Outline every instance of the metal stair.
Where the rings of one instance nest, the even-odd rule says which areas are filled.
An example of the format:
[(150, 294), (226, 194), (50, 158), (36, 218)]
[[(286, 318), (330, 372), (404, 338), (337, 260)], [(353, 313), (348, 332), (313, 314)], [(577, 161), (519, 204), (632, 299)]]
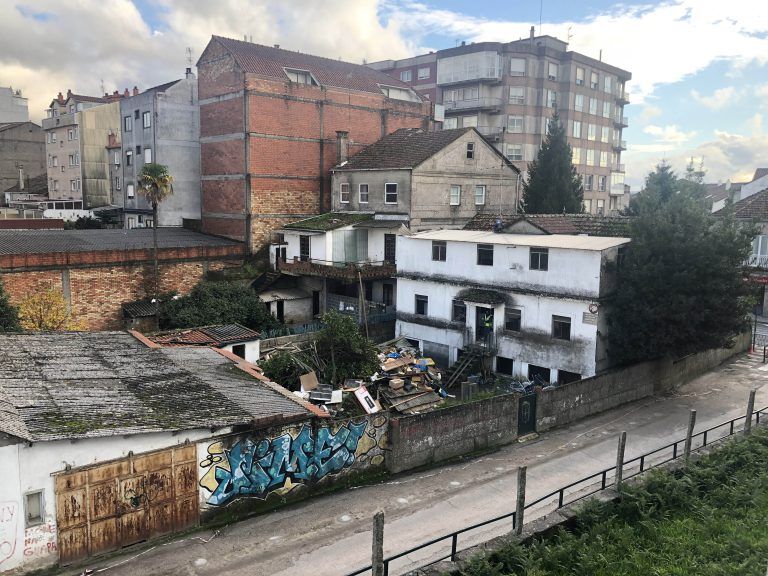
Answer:
[(458, 382), (460, 382), (463, 375), (469, 371), (470, 367), (474, 365), (481, 357), (477, 350), (470, 348), (464, 350), (464, 353), (458, 361), (452, 368), (449, 378), (445, 385), (446, 390), (450, 388)]

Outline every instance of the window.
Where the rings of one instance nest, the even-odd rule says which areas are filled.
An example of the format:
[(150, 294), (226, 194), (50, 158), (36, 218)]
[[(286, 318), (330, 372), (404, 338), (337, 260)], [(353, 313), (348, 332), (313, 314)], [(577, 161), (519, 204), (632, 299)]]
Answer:
[(571, 319), (567, 317), (552, 315), (552, 337), (557, 339), (566, 340), (570, 340)]
[(509, 94), (509, 104), (525, 105), (525, 87), (510, 87)]
[(51, 136), (52, 138), (52, 133), (48, 132), (46, 135), (46, 141), (47, 143), (51, 143), (52, 141)]
[(432, 261), (446, 261), (447, 245), (445, 241), (432, 241)]
[(152, 156), (152, 152), (151, 148), (145, 148), (144, 151), (144, 163), (150, 163), (153, 161)]
[(573, 137), (576, 138), (581, 138), (581, 122), (579, 121), (574, 121), (573, 124)]
[(117, 176), (115, 178), (115, 189), (117, 190), (121, 190), (121, 183), (120, 178), (121, 177)]
[(455, 322), (466, 322), (466, 305), (463, 301), (454, 299), (452, 302), (452, 314), (451, 319)]
[(487, 244), (477, 244), (477, 265), (492, 266), (493, 264), (494, 246)]
[(590, 191), (594, 188), (593, 187), (594, 176), (590, 174), (591, 175), (585, 175), (584, 178), (584, 190), (586, 191)]
[(612, 91), (612, 78), (609, 76), (605, 76), (604, 79), (604, 92), (609, 93), (613, 92)]
[(607, 177), (608, 176), (598, 176), (598, 190), (602, 192), (606, 191)]
[(126, 153), (126, 166), (132, 166), (133, 157), (133, 153), (131, 150), (127, 150)]
[(127, 197), (130, 199), (134, 198), (135, 194), (134, 189), (134, 185), (132, 184), (128, 184), (126, 189), (127, 193)]
[(394, 302), (394, 289), (393, 285), (385, 282), (382, 286), (383, 294), (383, 303), (387, 306), (391, 306)]
[(132, 120), (131, 116), (125, 116), (124, 119), (124, 124), (123, 129), (126, 133), (132, 131)]
[(507, 159), (514, 161), (523, 161), (523, 144), (507, 144)]
[(576, 94), (578, 95), (575, 95), (574, 106), (575, 111), (583, 112), (584, 102), (584, 96), (580, 94)]
[(430, 68), (428, 67), (424, 67), (422, 68), (418, 68), (417, 77), (420, 80), (426, 79), (430, 78)]
[(73, 166), (75, 165), (74, 160), (74, 154), (70, 154), (68, 157), (69, 166)]
[(36, 491), (25, 495), (25, 525), (28, 527), (43, 523), (44, 513), (43, 491)]
[(599, 164), (600, 167), (607, 167), (608, 165), (608, 155), (607, 151), (600, 151)]
[(589, 113), (596, 116), (597, 112), (598, 102), (596, 98), (590, 98), (589, 101)]
[(615, 196), (610, 196), (609, 199), (609, 209), (612, 210), (617, 210), (618, 208), (618, 201), (617, 203), (618, 198)]
[(548, 248), (530, 248), (530, 255), (529, 266), (531, 270), (548, 271)]
[(604, 200), (598, 198), (597, 203), (597, 208), (596, 212), (599, 216), (604, 214)]
[(406, 89), (380, 85), (380, 88), (385, 96), (392, 99), (411, 101), (413, 100), (413, 93), (409, 90)]
[(69, 113), (74, 113), (75, 111), (75, 105), (73, 104), (72, 103), (69, 107)]
[(587, 139), (590, 141), (595, 141), (596, 137), (596, 132), (597, 126), (594, 124), (589, 123), (591, 124), (588, 124), (588, 132)]
[(547, 106), (553, 108), (557, 105), (556, 104), (557, 95), (556, 91), (551, 90), (547, 90)]
[(76, 141), (79, 137), (79, 128), (80, 127), (76, 126), (74, 128), (74, 138)]
[(398, 200), (397, 183), (385, 183), (385, 204), (397, 204)]
[(594, 166), (595, 164), (595, 151), (592, 149), (587, 149), (586, 154), (586, 164), (589, 166)]
[(70, 183), (70, 191), (77, 191), (77, 181), (75, 180), (71, 180)]
[(52, 143), (58, 142), (57, 141), (57, 134), (56, 132), (52, 132), (51, 135), (51, 139)]
[(114, 154), (114, 164), (115, 166), (119, 166), (121, 162), (121, 154), (119, 151), (115, 151)]
[(136, 154), (139, 155), (140, 155), (142, 151), (142, 147), (141, 145), (137, 145), (136, 148)]
[(519, 332), (521, 329), (521, 310), (513, 308), (505, 308), (505, 319), (504, 324), (505, 330)]
[(609, 101), (604, 101), (603, 103), (602, 116), (605, 118), (610, 118), (611, 116), (611, 105)]
[(514, 360), (512, 359), (500, 356), (496, 356), (496, 373), (512, 376), (513, 372)]
[(142, 117), (143, 128), (147, 128), (151, 127), (151, 112), (147, 111), (144, 111)]
[(572, 163), (575, 164), (581, 164), (582, 160), (582, 149), (579, 147), (574, 147), (572, 150)]
[(299, 257), (300, 261), (305, 262), (310, 260), (311, 256), (311, 249), (310, 236), (306, 235), (300, 235), (299, 240)]
[(71, 127), (69, 130), (68, 128), (67, 135), (68, 141), (72, 141), (74, 138), (74, 131)]
[(458, 118), (456, 117), (452, 117), (450, 118), (446, 118), (443, 122), (443, 129), (447, 130), (450, 129), (454, 129), (458, 127)]
[(592, 206), (592, 202), (591, 199), (588, 199), (583, 201), (584, 211), (586, 213), (591, 213)]
[(523, 133), (523, 123), (524, 121), (522, 116), (518, 116), (510, 115), (508, 118), (508, 126), (507, 131), (510, 133)]
[(58, 167), (58, 160), (57, 156), (53, 156), (52, 159), (53, 167)]
[(456, 206), (460, 205), (461, 201), (461, 185), (450, 185), (450, 191), (449, 204), (452, 206)]
[(404, 82), (410, 82), (412, 79), (412, 71), (410, 70), (405, 70), (400, 72), (400, 80)]
[(134, 112), (134, 116), (136, 120), (140, 119), (140, 110), (136, 109)]
[(468, 142), (466, 146), (466, 158), (469, 159), (473, 159), (474, 157), (475, 150), (475, 146), (474, 142)]
[(359, 203), (363, 204), (367, 204), (369, 201), (369, 188), (368, 184), (359, 184)]
[(127, 219), (127, 228), (129, 229), (133, 229), (137, 227), (137, 221), (136, 217), (130, 216)]
[(466, 128), (467, 127), (477, 127), (478, 123), (478, 118), (475, 114), (474, 116), (466, 116), (462, 117), (462, 126)]
[(557, 81), (558, 77), (558, 65), (554, 63), (549, 63), (548, 66), (548, 80), (553, 81)]
[(486, 185), (475, 185), (475, 205), (484, 205), (486, 200)]
[(578, 68), (577, 66), (576, 71), (576, 82), (575, 82), (577, 86), (584, 86), (585, 78), (585, 70), (582, 68)]
[(601, 142), (608, 143), (610, 139), (610, 128), (606, 126), (602, 126), (601, 129)]
[(58, 191), (59, 189), (59, 182), (58, 180), (54, 180), (53, 183), (53, 189), (54, 191)]
[(348, 183), (340, 183), (340, 203), (350, 203), (350, 187)]
[(526, 76), (526, 60), (523, 58), (510, 58), (510, 76)]
[(420, 295), (416, 294), (415, 297), (415, 314), (420, 315), (428, 315), (428, 297), (424, 295)]
[(313, 85), (317, 86), (318, 84), (312, 75), (309, 71), (288, 69), (286, 67), (285, 72), (290, 81), (302, 84)]
[(591, 72), (591, 75), (590, 88), (594, 90), (597, 90), (599, 85), (599, 80), (598, 73), (596, 72)]

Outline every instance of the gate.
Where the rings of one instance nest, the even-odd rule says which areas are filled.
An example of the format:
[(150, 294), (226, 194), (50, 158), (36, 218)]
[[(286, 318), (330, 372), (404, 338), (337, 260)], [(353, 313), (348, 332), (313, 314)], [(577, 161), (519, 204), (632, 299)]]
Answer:
[(56, 508), (58, 531), (60, 562), (66, 564), (197, 525), (199, 518), (196, 449), (194, 443), (59, 473), (55, 477)]
[(536, 424), (536, 396), (535, 392), (522, 395), (518, 400), (518, 436), (522, 436), (531, 433), (535, 432)]

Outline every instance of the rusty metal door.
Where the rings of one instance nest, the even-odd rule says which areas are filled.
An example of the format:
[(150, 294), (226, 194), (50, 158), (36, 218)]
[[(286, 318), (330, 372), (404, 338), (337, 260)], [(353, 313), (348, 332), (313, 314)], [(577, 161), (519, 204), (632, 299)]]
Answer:
[(139, 455), (56, 474), (55, 482), (60, 562), (65, 564), (181, 530), (197, 524), (199, 519), (196, 452), (194, 443)]

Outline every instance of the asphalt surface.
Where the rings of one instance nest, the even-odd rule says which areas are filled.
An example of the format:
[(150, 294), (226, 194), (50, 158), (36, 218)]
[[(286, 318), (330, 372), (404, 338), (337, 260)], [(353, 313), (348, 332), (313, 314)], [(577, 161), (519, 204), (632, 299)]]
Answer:
[[(341, 576), (370, 563), (371, 519), (377, 508), (385, 511), (385, 557), (465, 526), (514, 510), (517, 466), (528, 465), (527, 494), (528, 502), (592, 473), (615, 464), (617, 439), (622, 430), (627, 432), (627, 460), (684, 437), (690, 408), (697, 409), (697, 431), (745, 413), (749, 389), (757, 388), (756, 409), (768, 405), (768, 365), (762, 365), (762, 349), (759, 354), (741, 355), (666, 396), (641, 400), (544, 434), (534, 441), (509, 445), (488, 455), (418, 473), (400, 475), (378, 484), (340, 492), (226, 526), (218, 531), (201, 531), (194, 536), (132, 551), (127, 550), (121, 556), (95, 561), (91, 568), (106, 576), (202, 576), (226, 574), (230, 576)], [(404, 557), (390, 567), (390, 575), (400, 574), (447, 553), (448, 544)], [(510, 530), (511, 523), (499, 523), (468, 534), (459, 541), (459, 550)], [(545, 503), (525, 514), (528, 521), (552, 509), (552, 503)], [(82, 572), (69, 570), (68, 575)]]

